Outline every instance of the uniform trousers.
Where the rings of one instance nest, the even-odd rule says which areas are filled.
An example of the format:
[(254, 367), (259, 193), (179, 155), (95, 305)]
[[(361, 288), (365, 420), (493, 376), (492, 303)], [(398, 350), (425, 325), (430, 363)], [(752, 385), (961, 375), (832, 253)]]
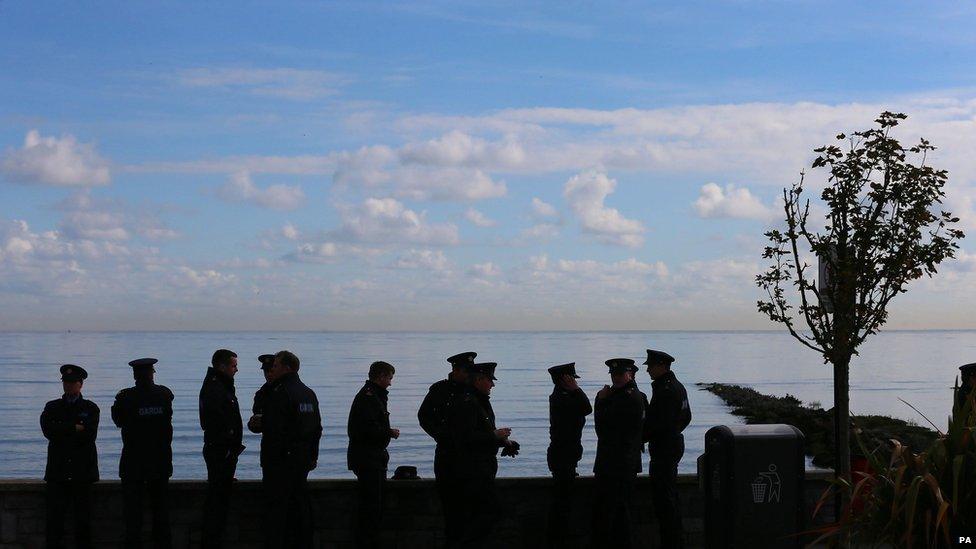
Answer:
[(205, 446), (203, 452), (204, 458), (207, 468), (207, 481), (206, 494), (203, 511), (201, 534), (201, 546), (205, 549), (217, 549), (223, 547), (223, 537), (227, 519), (232, 487), (238, 458), (235, 452), (216, 446)]
[(572, 520), (573, 488), (575, 482), (576, 472), (575, 468), (552, 471), (553, 479), (547, 529), (547, 546), (555, 549), (575, 545), (576, 538), (574, 525)]
[(90, 495), (91, 483), (86, 481), (68, 481), (49, 481), (46, 485), (46, 547), (54, 549), (63, 547), (63, 540), (66, 512), (70, 506), (73, 517), (75, 546), (81, 548), (92, 548), (91, 537), (90, 514)]
[(452, 478), (449, 460), (444, 450), (440, 450), (439, 444), (435, 452), (434, 466), (435, 486), (440, 500), (445, 526), (446, 547), (455, 547), (460, 541), (462, 529), (461, 515), (462, 507), (462, 493), (460, 483), (457, 479)]
[(683, 452), (683, 443), (680, 455), (672, 452), (651, 455), (650, 468), (651, 492), (653, 505), (660, 533), (662, 547), (680, 549), (684, 547), (683, 540), (683, 531), (676, 484), (678, 463)]
[(125, 545), (126, 549), (142, 547), (143, 499), (144, 493), (148, 493), (152, 514), (152, 536), (153, 546), (158, 549), (168, 549), (171, 545), (171, 536), (169, 516), (168, 493), (168, 479), (141, 480), (122, 479), (123, 499), (124, 503), (123, 516), (125, 523)]
[(379, 547), (378, 532), (383, 519), (382, 515), (383, 509), (383, 496), (386, 480), (386, 469), (357, 469), (353, 471), (357, 478), (357, 489), (359, 497), (359, 505), (355, 531), (356, 547), (373, 549)]
[(458, 479), (463, 497), (460, 507), (461, 532), (458, 547), (489, 547), (488, 541), (493, 531), (499, 515), (499, 504), (494, 484), (494, 478), (490, 476), (480, 476), (471, 478)]
[(265, 466), (262, 482), (266, 497), (267, 506), (265, 515), (266, 547), (274, 549), (283, 548), (295, 548), (306, 549), (312, 547), (314, 527), (312, 504), (307, 488), (307, 471), (295, 471), (291, 469), (270, 467)]
[(594, 501), (590, 545), (594, 548), (607, 548), (622, 549), (632, 547), (630, 525), (632, 517), (631, 504), (635, 475), (621, 476), (611, 476), (596, 474), (596, 492)]

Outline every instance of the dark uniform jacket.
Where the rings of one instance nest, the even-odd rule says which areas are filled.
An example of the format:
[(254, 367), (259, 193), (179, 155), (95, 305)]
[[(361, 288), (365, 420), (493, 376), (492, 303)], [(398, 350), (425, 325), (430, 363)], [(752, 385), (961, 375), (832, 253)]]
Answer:
[(349, 442), (347, 454), (347, 462), (349, 470), (387, 470), (389, 458), (387, 448), (391, 440), (389, 415), (387, 407), (388, 391), (371, 381), (367, 381), (355, 397), (350, 410), (347, 427)]
[(450, 443), (450, 460), (457, 465), (451, 473), (456, 478), (494, 478), (497, 472), (497, 451), (504, 444), (496, 437), (495, 415), (490, 402), (489, 396), (482, 393), (471, 386), (465, 385), (463, 392), (456, 394), (450, 408), (447, 424)]
[[(258, 389), (254, 396), (252, 407), (252, 415), (262, 414), (262, 420), (255, 422), (248, 421), (248, 429), (254, 433), (263, 433), (263, 415), (267, 400), (273, 384), (268, 382)], [(260, 464), (263, 468), (264, 464), (264, 452), (262, 451), (259, 458)]]
[(423, 430), (436, 441), (434, 464), (435, 474), (439, 476), (449, 474), (449, 468), (451, 447), (447, 425), (447, 420), (450, 408), (454, 400), (454, 396), (464, 391), (465, 385), (448, 377), (435, 383), (431, 386), (418, 411), (418, 421)]
[(673, 372), (670, 371), (656, 380), (652, 381), (652, 396), (647, 408), (644, 428), (643, 439), (649, 443), (649, 454), (653, 457), (680, 457), (684, 447), (682, 431), (688, 426), (691, 420), (691, 413), (686, 391)]
[[(40, 418), (40, 423), (43, 434), (49, 441), (44, 481), (67, 481), (94, 482), (99, 480), (99, 474), (95, 441), (97, 434), (100, 412), (97, 404), (80, 396), (72, 402), (66, 397), (50, 401), (45, 406)], [(78, 432), (75, 427), (79, 423), (85, 428)]]
[[(252, 415), (263, 415), (267, 400), (273, 386), (273, 382), (267, 382), (255, 392), (252, 407)], [(263, 423), (253, 424), (249, 422), (248, 427), (251, 432), (256, 433), (261, 433), (263, 430)]]
[(962, 384), (957, 388), (955, 396), (955, 408), (961, 411), (965, 405), (969, 397), (973, 391), (973, 387), (966, 384)]
[(208, 370), (200, 391), (199, 400), (199, 408), (200, 424), (204, 434), (204, 446), (221, 451), (228, 451), (236, 455), (242, 450), (243, 424), (232, 378), (212, 367)]
[(264, 401), (263, 424), (263, 433), (261, 445), (261, 464), (264, 469), (272, 468), (297, 473), (306, 473), (316, 467), (317, 463), (322, 427), (318, 401), (315, 393), (302, 382), (296, 372), (289, 372), (269, 385), (267, 397)]
[(602, 399), (598, 393), (596, 398), (594, 420), (598, 441), (594, 469), (595, 474), (608, 477), (625, 477), (634, 476), (642, 470), (642, 432), (644, 415), (647, 404), (646, 398), (633, 380), (619, 388), (612, 387)]
[(124, 389), (117, 394), (111, 412), (113, 421), (121, 430), (123, 446), (120, 459), (119, 474), (123, 480), (154, 480), (167, 479), (172, 476), (172, 408), (173, 394), (167, 387), (149, 382), (137, 382), (134, 387)]
[(581, 388), (569, 392), (557, 384), (549, 398), (550, 426), (550, 443), (547, 453), (547, 460), (550, 471), (574, 471), (582, 456), (583, 450), (581, 439), (582, 430), (586, 421), (586, 416), (593, 412), (588, 398)]

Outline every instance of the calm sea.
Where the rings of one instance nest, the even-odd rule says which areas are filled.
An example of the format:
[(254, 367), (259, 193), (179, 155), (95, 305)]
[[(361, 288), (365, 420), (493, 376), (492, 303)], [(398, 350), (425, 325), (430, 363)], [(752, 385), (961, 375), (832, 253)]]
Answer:
[[(325, 429), (318, 468), (312, 477), (352, 477), (345, 464), (347, 414), (352, 398), (363, 382), (369, 363), (380, 358), (397, 366), (389, 404), (392, 422), (403, 434), (390, 445), (391, 465), (416, 465), (422, 477), (432, 477), (432, 442), (417, 426), (416, 411), (429, 385), (447, 374), (446, 356), (472, 349), (479, 353), (478, 361), (498, 361), (497, 384), (491, 397), (499, 425), (511, 427), (523, 450), (516, 459), (500, 458), (499, 476), (546, 476), (545, 450), (548, 443), (548, 396), (552, 386), (545, 368), (574, 360), (582, 377), (580, 384), (591, 398), (608, 379), (604, 359), (620, 356), (642, 358), (645, 347), (663, 349), (678, 358), (673, 368), (688, 389), (694, 418), (685, 434), (687, 450), (680, 467), (683, 472), (694, 472), (705, 431), (713, 425), (740, 423), (717, 398), (694, 387), (695, 382), (728, 382), (748, 385), (768, 394), (792, 394), (807, 402), (832, 403), (831, 372), (816, 355), (780, 332), (611, 332), (345, 333), (148, 333), (116, 332), (112, 333), (0, 333), (0, 414), (4, 426), (0, 449), (0, 478), (38, 478), (43, 475), (46, 447), (37, 419), (46, 401), (61, 396), (58, 366), (68, 362), (83, 366), (91, 373), (83, 392), (103, 410), (98, 442), (102, 478), (117, 478), (120, 437), (108, 414), (116, 391), (133, 383), (127, 361), (144, 356), (158, 357), (157, 383), (169, 386), (175, 394), (174, 478), (197, 479), (205, 477), (197, 409), (197, 394), (213, 350), (226, 346), (241, 356), (236, 385), (245, 420), (249, 415), (253, 394), (263, 381), (256, 356), (288, 348), (302, 359), (301, 377), (319, 396)], [(922, 418), (898, 399), (906, 399), (942, 428), (950, 411), (951, 386), (959, 364), (976, 361), (976, 332), (972, 331), (885, 332), (868, 341), (852, 368), (851, 411), (885, 414), (925, 423)], [(237, 478), (260, 478), (258, 459), (259, 438), (247, 432)], [(584, 432), (584, 456), (579, 470), (585, 475), (591, 471), (596, 446), (591, 416)], [(650, 379), (643, 370), (637, 379), (643, 390), (650, 395)]]

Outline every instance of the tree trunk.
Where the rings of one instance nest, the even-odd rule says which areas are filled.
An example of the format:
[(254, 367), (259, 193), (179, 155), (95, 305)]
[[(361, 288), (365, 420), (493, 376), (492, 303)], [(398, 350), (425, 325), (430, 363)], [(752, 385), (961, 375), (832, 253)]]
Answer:
[[(834, 415), (835, 477), (850, 483), (851, 479), (850, 424), (849, 391), (849, 366), (850, 362), (849, 358), (838, 360), (834, 365)], [(840, 518), (842, 510), (848, 506), (850, 502), (846, 491), (838, 491), (838, 497), (835, 501), (835, 508), (836, 518)], [(849, 545), (845, 538), (841, 543), (845, 547)]]
[[(849, 366), (854, 350), (852, 343), (856, 334), (855, 317), (857, 274), (853, 267), (852, 254), (847, 246), (848, 232), (842, 232), (838, 241), (838, 277), (836, 289), (834, 293), (835, 303), (833, 345), (830, 360), (834, 367), (834, 422), (835, 474), (836, 478), (850, 484), (851, 480), (850, 430), (849, 384)], [(839, 498), (837, 511), (838, 517), (849, 504), (848, 492), (844, 490)], [(845, 538), (841, 540), (842, 547), (849, 547), (849, 539)]]

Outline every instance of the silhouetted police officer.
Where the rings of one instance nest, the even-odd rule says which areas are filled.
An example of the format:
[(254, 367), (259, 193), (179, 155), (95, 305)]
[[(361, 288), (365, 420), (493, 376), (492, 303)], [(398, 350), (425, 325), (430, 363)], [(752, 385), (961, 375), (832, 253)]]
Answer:
[(271, 547), (312, 547), (314, 525), (311, 503), (307, 490), (307, 476), (317, 465), (322, 426), (318, 400), (315, 393), (300, 380), (298, 372), (300, 365), (298, 357), (289, 351), (281, 351), (276, 354), (272, 367), (267, 371), (272, 384), (264, 401), (263, 432), (261, 447), (263, 482), (267, 495), (268, 510), (265, 516), (267, 531), (266, 546)]
[(142, 515), (142, 501), (144, 492), (148, 491), (153, 514), (152, 527), (152, 538), (156, 547), (170, 547), (171, 541), (167, 495), (169, 479), (172, 475), (172, 408), (173, 394), (167, 387), (154, 384), (154, 366), (158, 361), (152, 357), (130, 361), (136, 386), (119, 391), (111, 410), (112, 419), (121, 432), (123, 444), (119, 468), (124, 500), (125, 542), (126, 547), (141, 547)]
[(220, 349), (214, 353), (199, 394), (199, 410), (200, 424), (204, 434), (203, 456), (207, 467), (207, 491), (204, 505), (201, 542), (204, 548), (222, 548), (222, 541), (238, 457), (244, 448), (242, 444), (243, 426), (233, 379), (238, 369), (238, 359), (236, 353), (226, 349)]
[(961, 376), (961, 384), (958, 388), (955, 397), (955, 404), (958, 411), (962, 410), (967, 400), (973, 393), (974, 388), (976, 388), (976, 363), (970, 363), (960, 367)]
[(641, 470), (642, 432), (645, 409), (647, 405), (647, 398), (638, 388), (633, 377), (637, 369), (634, 360), (626, 358), (614, 358), (606, 361), (613, 385), (605, 385), (596, 395), (594, 407), (594, 421), (598, 441), (594, 469), (596, 480), (596, 494), (591, 532), (591, 546), (596, 547), (631, 548), (630, 526), (633, 485), (637, 475)]
[(74, 536), (77, 547), (92, 548), (90, 522), (90, 485), (99, 480), (99, 475), (95, 442), (97, 435), (100, 412), (97, 404), (83, 398), (81, 391), (84, 380), (89, 376), (82, 367), (66, 363), (60, 369), (64, 393), (61, 398), (47, 402), (40, 416), (40, 423), (43, 435), (48, 439), (48, 452), (44, 479), (46, 483), (46, 545), (50, 548), (61, 548), (66, 508), (71, 505), (74, 521)]
[(577, 475), (577, 465), (582, 456), (583, 448), (581, 442), (581, 437), (586, 418), (592, 411), (589, 399), (576, 382), (577, 376), (574, 362), (552, 367), (548, 369), (554, 384), (553, 391), (549, 397), (550, 443), (547, 452), (547, 463), (554, 480), (548, 527), (548, 543), (550, 547), (564, 547), (572, 543), (575, 538), (573, 525), (571, 519), (574, 480)]
[(399, 430), (391, 428), (387, 406), (389, 389), (396, 369), (388, 362), (378, 361), (372, 363), (369, 369), (368, 379), (355, 397), (351, 406), (347, 426), (349, 441), (347, 453), (347, 465), (356, 475), (360, 501), (356, 525), (356, 547), (378, 547), (377, 533), (382, 522), (383, 494), (389, 459), (387, 448), (391, 440), (399, 437)]
[(273, 365), (275, 355), (271, 354), (262, 354), (258, 358), (265, 382), (256, 392), (253, 399), (252, 410), (252, 414), (247, 424), (248, 429), (254, 433), (261, 433), (263, 430), (263, 412), (267, 396), (270, 392), (271, 382), (268, 372)]
[(644, 426), (644, 439), (648, 444), (648, 452), (650, 456), (649, 472), (651, 481), (652, 499), (660, 531), (662, 546), (680, 549), (683, 545), (683, 532), (676, 485), (678, 464), (684, 452), (684, 440), (682, 432), (691, 422), (691, 413), (686, 391), (671, 369), (671, 364), (675, 359), (667, 353), (648, 349), (645, 364), (652, 379), (652, 395), (647, 410)]
[(468, 381), (463, 391), (454, 395), (447, 419), (453, 466), (451, 476), (463, 495), (460, 518), (462, 526), (459, 542), (461, 546), (479, 546), (490, 536), (499, 512), (494, 482), (498, 466), (497, 459), (498, 449), (503, 448), (502, 456), (516, 456), (519, 449), (518, 443), (510, 438), (511, 428), (496, 428), (494, 412), (490, 402), (490, 393), (496, 382), (495, 371), (497, 363), (487, 362), (468, 366)]
[(451, 356), (446, 360), (452, 365), (452, 370), (446, 379), (438, 381), (431, 386), (418, 411), (419, 424), (426, 433), (436, 441), (434, 460), (435, 483), (442, 506), (445, 524), (445, 535), (448, 547), (454, 545), (459, 540), (461, 525), (459, 518), (461, 509), (460, 494), (457, 484), (451, 481), (452, 462), (451, 457), (451, 443), (448, 436), (447, 423), (448, 411), (455, 395), (464, 389), (467, 378), (466, 367), (474, 363), (476, 352), (464, 352)]

